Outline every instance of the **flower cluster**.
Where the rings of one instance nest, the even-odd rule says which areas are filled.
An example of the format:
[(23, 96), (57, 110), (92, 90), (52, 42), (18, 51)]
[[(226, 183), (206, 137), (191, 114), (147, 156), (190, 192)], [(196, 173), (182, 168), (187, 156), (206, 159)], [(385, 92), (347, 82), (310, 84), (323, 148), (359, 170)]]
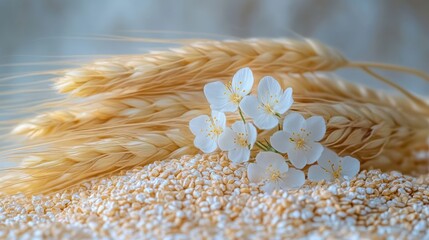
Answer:
[[(321, 116), (312, 116), (306, 119), (300, 114), (296, 112), (287, 113), (293, 105), (292, 88), (282, 89), (278, 81), (272, 77), (267, 76), (260, 80), (257, 89), (258, 96), (250, 95), (254, 81), (252, 71), (248, 68), (243, 68), (238, 71), (227, 85), (219, 81), (206, 84), (204, 88), (204, 92), (212, 110), (211, 116), (203, 115), (190, 120), (190, 129), (195, 136), (194, 145), (205, 153), (213, 152), (218, 148), (228, 152), (228, 158), (235, 163), (246, 163), (249, 181), (263, 184), (262, 189), (269, 193), (277, 189), (288, 189), (301, 187), (304, 183), (306, 178), (305, 169), (309, 180), (314, 181), (324, 180), (329, 181), (338, 180), (346, 180), (355, 176), (359, 172), (360, 164), (358, 160), (349, 156), (342, 158), (332, 151), (323, 146), (320, 142), (326, 133), (326, 122)], [(278, 129), (268, 140), (261, 141), (257, 139), (257, 128), (262, 130)], [(230, 128), (226, 126), (226, 112), (238, 112), (242, 120), (233, 123)], [(261, 150), (252, 160), (251, 155), (254, 145)]]

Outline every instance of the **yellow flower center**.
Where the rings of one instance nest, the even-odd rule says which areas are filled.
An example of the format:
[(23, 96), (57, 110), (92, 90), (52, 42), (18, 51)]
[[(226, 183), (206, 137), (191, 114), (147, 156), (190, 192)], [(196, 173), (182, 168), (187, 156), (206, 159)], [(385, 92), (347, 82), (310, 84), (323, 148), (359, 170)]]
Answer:
[(264, 105), (264, 109), (266, 113), (273, 114), (275, 114), (274, 110), (272, 109), (271, 105), (267, 104), (268, 105)]
[(247, 141), (247, 139), (244, 133), (237, 133), (236, 138), (235, 137), (234, 142), (238, 145), (242, 147), (247, 147), (249, 145)]
[(342, 169), (341, 162), (340, 160), (340, 164), (338, 168), (339, 169), (335, 169), (333, 162), (330, 160), (328, 160), (329, 163), (331, 167), (331, 171), (329, 171), (326, 169), (322, 167), (322, 169), (326, 171), (327, 173), (331, 173), (332, 175), (335, 179), (339, 179), (343, 177), (341, 175)]
[(338, 170), (332, 172), (333, 177), (337, 179), (339, 179), (341, 177), (341, 173), (340, 169), (336, 169)]
[(211, 139), (214, 139), (221, 134), (222, 134), (223, 130), (223, 129), (213, 124), (212, 124), (210, 128), (210, 132), (209, 130), (208, 135)]
[(303, 138), (299, 138), (295, 140), (296, 148), (299, 149), (303, 149), (305, 146), (305, 140)]
[(300, 129), (301, 133), (297, 134), (298, 133), (292, 133), (292, 137), (288, 140), (292, 143), (295, 143), (295, 149), (298, 150), (305, 150), (305, 152), (308, 148), (307, 144), (306, 143), (306, 138), (303, 136), (309, 136), (310, 132), (308, 132), (304, 129)]
[(239, 104), (242, 98), (242, 96), (241, 96), (236, 93), (231, 93), (229, 97), (231, 102), (233, 102), (235, 104)]
[(275, 169), (271, 166), (273, 165), (269, 165), (266, 170), (270, 181), (277, 181), (281, 178), (281, 174), (279, 170), (277, 169)]
[(300, 136), (294, 138), (290, 138), (289, 140), (291, 143), (295, 143), (295, 149), (298, 150), (306, 150), (307, 147), (305, 139)]

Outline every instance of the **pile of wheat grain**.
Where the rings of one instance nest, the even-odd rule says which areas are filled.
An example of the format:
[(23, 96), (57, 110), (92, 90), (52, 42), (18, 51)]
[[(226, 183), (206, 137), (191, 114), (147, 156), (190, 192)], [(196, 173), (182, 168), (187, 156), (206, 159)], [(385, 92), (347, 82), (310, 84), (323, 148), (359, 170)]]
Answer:
[[(180, 48), (132, 56), (123, 56), (97, 61), (77, 69), (58, 72), (59, 76), (55, 81), (57, 91), (68, 95), (64, 100), (49, 103), (48, 109), (52, 109), (22, 123), (15, 128), (14, 133), (28, 138), (23, 146), (16, 149), (7, 149), (1, 153), (4, 158), (16, 159), (21, 167), (1, 172), (0, 191), (11, 194), (19, 192), (32, 193), (48, 193), (66, 188), (91, 178), (105, 175), (168, 158), (197, 153), (192, 143), (193, 137), (188, 128), (188, 120), (209, 110), (202, 91), (203, 85), (214, 80), (228, 81), (239, 68), (250, 67), (258, 79), (269, 74), (281, 81), (283, 87), (293, 86), (295, 103), (292, 110), (307, 115), (322, 115), (327, 122), (327, 133), (322, 143), (342, 155), (351, 155), (361, 160), (364, 169), (377, 168), (415, 174), (427, 173), (427, 157), (419, 159), (415, 153), (428, 151), (429, 123), (429, 107), (427, 103), (376, 73), (373, 68), (396, 70), (418, 75), (428, 81), (429, 76), (413, 70), (381, 64), (350, 62), (336, 51), (312, 40), (268, 39), (251, 39), (235, 41), (206, 41), (192, 42)], [(403, 96), (392, 95), (359, 86), (320, 72), (330, 72), (347, 67), (358, 68), (402, 92)], [(260, 132), (262, 138), (271, 132)]]
[(223, 154), (186, 156), (179, 159), (160, 161), (115, 175), (86, 182), (68, 190), (46, 195), (25, 196), (21, 195), (0, 196), (0, 238), (19, 239), (203, 239), (211, 238), (220, 239), (279, 239), (283, 238), (342, 239), (429, 239), (428, 221), (429, 215), (429, 177), (417, 179), (396, 172), (382, 173), (377, 170), (363, 171), (355, 178), (347, 182), (321, 183), (306, 183), (301, 189), (285, 192), (276, 192), (271, 195), (267, 195), (260, 191), (259, 186), (249, 182), (246, 175), (246, 167), (242, 165), (233, 165)]

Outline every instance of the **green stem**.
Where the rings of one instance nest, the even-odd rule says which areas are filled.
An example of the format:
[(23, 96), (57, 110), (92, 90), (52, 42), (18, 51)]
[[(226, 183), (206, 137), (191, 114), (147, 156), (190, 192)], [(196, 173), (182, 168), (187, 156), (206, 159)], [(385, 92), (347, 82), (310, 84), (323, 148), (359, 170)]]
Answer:
[(258, 141), (256, 141), (255, 144), (256, 145), (261, 149), (265, 151), (267, 151), (267, 148), (262, 144)]
[(246, 122), (241, 109), (242, 108), (238, 107), (239, 113), (243, 122), (246, 123)]

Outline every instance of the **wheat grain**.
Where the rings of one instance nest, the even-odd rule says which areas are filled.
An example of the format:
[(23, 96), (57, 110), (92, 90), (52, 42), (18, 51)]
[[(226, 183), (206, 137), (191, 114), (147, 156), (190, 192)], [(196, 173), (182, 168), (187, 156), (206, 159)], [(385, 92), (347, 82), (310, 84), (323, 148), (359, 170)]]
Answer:
[(244, 165), (233, 164), (222, 154), (210, 155), (184, 156), (179, 159), (161, 161), (111, 176), (87, 181), (70, 189), (62, 190), (55, 194), (29, 196), (19, 195), (0, 196), (0, 238), (35, 238), (58, 239), (68, 238), (85, 239), (187, 239), (191, 238), (212, 239), (303, 239), (311, 238), (342, 239), (346, 238), (383, 239), (429, 238), (427, 219), (429, 215), (429, 183), (395, 172), (383, 173), (377, 170), (363, 171), (350, 181), (307, 183), (299, 190), (277, 191), (270, 195), (262, 193), (259, 185), (249, 182)]

